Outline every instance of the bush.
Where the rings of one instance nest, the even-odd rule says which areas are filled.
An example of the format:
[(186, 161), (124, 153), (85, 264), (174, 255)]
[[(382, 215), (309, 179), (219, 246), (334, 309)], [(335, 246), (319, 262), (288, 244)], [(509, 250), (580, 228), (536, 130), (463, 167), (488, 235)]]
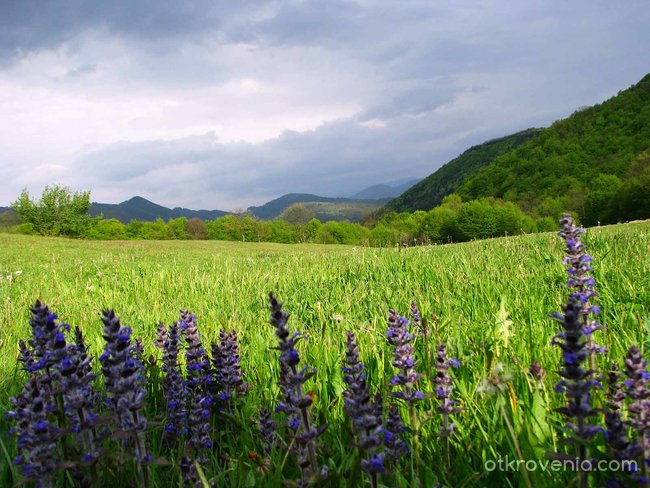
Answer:
[(90, 206), (90, 192), (82, 192), (72, 193), (70, 189), (62, 186), (45, 186), (40, 200), (36, 201), (31, 198), (27, 190), (23, 190), (18, 199), (11, 204), (12, 209), (18, 213), (23, 221), (32, 224), (34, 230), (37, 234), (54, 236), (61, 235), (71, 237), (78, 237), (86, 235), (91, 224), (91, 218), (88, 213)]
[(23, 223), (15, 226), (7, 230), (9, 233), (18, 234), (33, 235), (37, 234), (32, 223)]
[(112, 218), (113, 219), (98, 220), (94, 222), (87, 235), (88, 238), (102, 240), (124, 240), (128, 238), (126, 226), (123, 223), (116, 219)]

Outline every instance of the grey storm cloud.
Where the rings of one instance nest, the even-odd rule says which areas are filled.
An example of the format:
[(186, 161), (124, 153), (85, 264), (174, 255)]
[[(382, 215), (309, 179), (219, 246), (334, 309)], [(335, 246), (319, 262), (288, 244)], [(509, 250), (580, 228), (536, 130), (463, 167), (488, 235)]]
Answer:
[(506, 2), (494, 0), (323, 1), (137, 0), (6, 0), (0, 3), (0, 178), (0, 205), (7, 205), (24, 187), (37, 194), (45, 184), (60, 183), (79, 189), (91, 189), (94, 201), (117, 202), (138, 194), (165, 205), (229, 209), (258, 204), (290, 191), (346, 196), (370, 185), (406, 177), (425, 176), (475, 143), (533, 126), (544, 126), (584, 105), (600, 102), (642, 78), (648, 70), (650, 8), (645, 0), (616, 3), (603, 0)]
[(211, 0), (200, 1), (152, 0), (139, 1), (123, 0), (98, 0), (94, 1), (78, 0), (4, 0), (2, 4), (0, 44), (5, 52), (5, 56), (14, 54), (17, 49), (41, 49), (51, 47), (72, 40), (85, 31), (93, 29), (106, 30), (115, 35), (125, 36), (144, 42), (152, 42), (174, 38), (196, 39), (223, 29), (223, 19), (229, 18), (246, 9), (255, 9), (259, 2), (239, 2)]

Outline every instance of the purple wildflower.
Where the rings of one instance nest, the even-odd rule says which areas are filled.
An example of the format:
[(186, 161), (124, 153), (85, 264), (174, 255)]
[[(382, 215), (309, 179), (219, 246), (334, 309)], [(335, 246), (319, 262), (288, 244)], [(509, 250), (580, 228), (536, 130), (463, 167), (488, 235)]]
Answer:
[[(562, 324), (563, 330), (553, 338), (552, 344), (561, 348), (563, 359), (561, 368), (558, 372), (562, 379), (556, 384), (556, 391), (565, 393), (567, 405), (556, 410), (571, 419), (575, 419), (576, 424), (567, 424), (576, 436), (579, 443), (579, 458), (581, 462), (587, 460), (587, 452), (584, 442), (593, 438), (601, 429), (596, 426), (585, 423), (588, 418), (596, 415), (597, 411), (591, 406), (591, 389), (600, 385), (596, 380), (591, 378), (593, 371), (584, 369), (583, 365), (587, 361), (588, 353), (586, 347), (584, 327), (580, 319), (581, 313), (581, 302), (572, 295), (563, 310), (564, 314), (559, 314), (555, 316)], [(586, 486), (586, 472), (581, 470), (581, 486)]]
[(49, 397), (43, 394), (37, 379), (33, 376), (25, 386), (21, 394), (10, 400), (14, 409), (8, 412), (7, 417), (13, 420), (16, 424), (9, 433), (17, 438), (17, 446), (19, 454), (15, 457), (15, 464), (20, 466), (21, 470), (27, 481), (34, 481), (37, 487), (48, 488), (52, 486), (52, 477), (57, 468), (58, 461), (57, 448), (58, 429), (48, 421), (48, 413), (51, 409)]
[(383, 431), (384, 437), (384, 444), (385, 448), (384, 453), (387, 459), (392, 463), (396, 463), (399, 459), (410, 451), (408, 446), (401, 436), (405, 433), (405, 428), (399, 412), (396, 406), (390, 406)]
[[(48, 307), (37, 300), (31, 308), (32, 316), (29, 322), (32, 329), (31, 338), (28, 342), (29, 348), (21, 347), (21, 360), (28, 373), (37, 375), (42, 394), (60, 398), (59, 372), (57, 366), (67, 355), (67, 344), (65, 335), (70, 329), (70, 325), (57, 322), (58, 316), (50, 311)], [(65, 421), (63, 414), (59, 409), (57, 401), (50, 403), (53, 412), (57, 412), (60, 425)]]
[(413, 319), (414, 323), (419, 324), (421, 319), (420, 312), (415, 302), (413, 300), (410, 305), (410, 311), (412, 319)]
[(232, 399), (235, 394), (244, 394), (247, 390), (247, 385), (243, 380), (239, 357), (239, 350), (237, 340), (237, 335), (235, 331), (228, 333), (223, 328), (220, 332), (220, 342), (211, 344), (212, 354), (212, 362), (214, 366), (216, 384), (219, 392), (218, 398), (224, 407), (226, 411), (230, 411), (232, 407), (231, 403)]
[(456, 425), (452, 422), (450, 423), (450, 415), (456, 413), (460, 412), (464, 409), (457, 407), (457, 401), (453, 400), (452, 395), (454, 387), (453, 380), (449, 373), (451, 367), (458, 367), (458, 361), (452, 358), (448, 358), (445, 344), (439, 344), (437, 347), (437, 353), (435, 366), (436, 370), (436, 375), (433, 381), (435, 387), (436, 397), (439, 402), (437, 409), (441, 414), (443, 419), (443, 423), (439, 431), (439, 435), (444, 438), (450, 436), (453, 432)]
[(37, 365), (37, 360), (33, 351), (29, 347), (25, 341), (21, 339), (19, 342), (19, 354), (18, 361), (22, 363), (22, 367), (24, 371), (31, 375), (37, 372), (36, 363)]
[(259, 412), (259, 428), (261, 440), (262, 440), (264, 453), (269, 456), (272, 451), (276, 434), (277, 426), (276, 422), (272, 419), (271, 412), (267, 409), (261, 409)]
[(162, 384), (166, 405), (166, 420), (164, 430), (167, 438), (186, 435), (187, 430), (186, 402), (188, 393), (178, 357), (181, 344), (180, 332), (178, 323), (174, 323), (167, 329), (161, 324), (158, 329), (158, 338), (155, 345), (162, 348), (162, 370), (165, 374)]
[(352, 420), (358, 447), (363, 457), (362, 468), (370, 474), (372, 487), (377, 487), (377, 474), (384, 471), (383, 461), (384, 456), (376, 451), (381, 444), (382, 420), (381, 397), (373, 401), (367, 387), (365, 369), (363, 365), (359, 360), (359, 351), (354, 332), (348, 332), (347, 336), (345, 365), (342, 369), (347, 388), (343, 393), (345, 404), (344, 411)]
[(203, 488), (203, 484), (199, 476), (196, 468), (195, 461), (191, 458), (187, 456), (183, 456), (181, 459), (179, 464), (183, 479), (183, 488)]
[(135, 457), (142, 483), (146, 483), (147, 471), (141, 468), (143, 464), (148, 464), (151, 458), (146, 451), (144, 433), (147, 426), (147, 420), (143, 411), (146, 393), (145, 386), (145, 378), (142, 373), (143, 367), (138, 359), (140, 355), (136, 348), (131, 344), (131, 329), (121, 325), (113, 310), (103, 310), (102, 321), (104, 323), (103, 336), (106, 342), (104, 352), (99, 359), (104, 378), (108, 405), (120, 425), (121, 429), (131, 434), (135, 448)]
[[(597, 296), (594, 290), (595, 281), (591, 274), (593, 270), (590, 263), (594, 260), (586, 251), (586, 247), (581, 241), (581, 235), (585, 233), (584, 229), (576, 226), (572, 216), (565, 213), (560, 221), (562, 228), (557, 234), (566, 242), (566, 256), (564, 260), (568, 276), (567, 287), (574, 291), (570, 294), (579, 304), (579, 319), (582, 325), (586, 337), (587, 347), (590, 357), (595, 353), (604, 353), (607, 349), (594, 343), (591, 334), (603, 328), (596, 321), (590, 318), (591, 315), (598, 315), (600, 311), (599, 307), (590, 303), (591, 299)], [(592, 361), (592, 368), (595, 366)]]
[(92, 371), (91, 360), (81, 330), (76, 326), (75, 331), (75, 343), (67, 346), (68, 354), (57, 366), (60, 376), (60, 385), (62, 393), (65, 412), (72, 430), (80, 436), (84, 452), (82, 457), (86, 463), (97, 460), (100, 456), (98, 442), (100, 438), (97, 433), (97, 426), (99, 403), (99, 396), (93, 387), (92, 383), (96, 376)]
[[(271, 316), (270, 322), (275, 328), (275, 333), (279, 341), (277, 348), (280, 352), (281, 374), (281, 385), (285, 399), (280, 410), (287, 413), (291, 428), (294, 432), (294, 443), (299, 465), (301, 472), (301, 478), (298, 482), (299, 486), (306, 486), (315, 482), (322, 478), (324, 471), (317, 466), (315, 440), (325, 430), (326, 426), (317, 428), (311, 424), (309, 409), (313, 401), (312, 396), (303, 393), (303, 384), (316, 374), (316, 369), (305, 366), (299, 371), (298, 366), (300, 359), (299, 353), (295, 348), (297, 341), (304, 336), (299, 333), (290, 333), (286, 326), (289, 315), (282, 310), (282, 305), (271, 292), (269, 295)], [(298, 419), (299, 424), (295, 425)]]
[(160, 349), (164, 349), (168, 331), (164, 324), (165, 323), (160, 322), (157, 327), (156, 334), (156, 339), (154, 342), (154, 346)]
[(416, 372), (415, 368), (416, 362), (414, 356), (414, 351), (411, 343), (415, 337), (407, 331), (408, 319), (401, 317), (394, 311), (389, 311), (389, 326), (387, 334), (389, 344), (393, 347), (393, 358), (392, 365), (398, 370), (398, 374), (391, 379), (390, 384), (399, 390), (393, 393), (393, 397), (405, 400), (409, 405), (424, 398), (424, 394), (417, 389), (417, 384), (422, 375)]
[(626, 396), (632, 400), (628, 408), (630, 416), (629, 422), (632, 427), (637, 433), (639, 446), (644, 462), (644, 472), (647, 473), (647, 468), (650, 464), (650, 391), (648, 387), (650, 376), (647, 370), (647, 362), (642, 356), (640, 350), (636, 345), (629, 348), (627, 356), (625, 360), (625, 374), (627, 378), (624, 382)]
[[(628, 429), (627, 422), (622, 421), (622, 413), (621, 411), (625, 397), (619, 369), (617, 365), (613, 362), (608, 373), (608, 386), (606, 394), (607, 404), (609, 408), (605, 413), (605, 423), (604, 438), (608, 444), (611, 457), (619, 461), (627, 460), (631, 460), (639, 456), (641, 452), (640, 448), (637, 443), (632, 442), (628, 436)], [(609, 481), (609, 485), (614, 486), (624, 486), (620, 481), (615, 479)]]
[(184, 332), (187, 344), (186, 355), (187, 381), (186, 385), (190, 398), (189, 403), (188, 422), (190, 443), (196, 451), (212, 448), (212, 441), (210, 435), (210, 411), (213, 400), (210, 390), (212, 383), (212, 377), (210, 361), (200, 339), (197, 326), (196, 316), (182, 309), (178, 327)]

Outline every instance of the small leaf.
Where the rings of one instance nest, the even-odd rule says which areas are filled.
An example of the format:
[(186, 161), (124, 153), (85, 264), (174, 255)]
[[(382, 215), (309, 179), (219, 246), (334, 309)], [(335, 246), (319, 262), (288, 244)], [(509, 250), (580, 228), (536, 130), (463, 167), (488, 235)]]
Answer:
[(494, 336), (495, 344), (495, 355), (499, 357), (500, 351), (500, 346), (502, 346), (504, 350), (508, 348), (511, 335), (512, 335), (511, 327), (513, 323), (512, 321), (508, 319), (509, 314), (506, 309), (506, 297), (502, 295), (499, 312), (496, 315), (495, 338)]

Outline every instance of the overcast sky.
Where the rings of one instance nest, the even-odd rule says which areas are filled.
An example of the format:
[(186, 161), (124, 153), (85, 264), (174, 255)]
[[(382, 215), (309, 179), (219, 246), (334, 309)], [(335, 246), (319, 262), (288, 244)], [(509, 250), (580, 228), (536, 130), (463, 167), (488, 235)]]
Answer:
[(259, 204), (288, 192), (307, 192), (337, 197), (352, 194), (372, 184), (425, 176), (472, 145), (533, 126), (545, 126), (583, 106), (601, 102), (640, 80), (650, 69), (650, 6), (646, 0), (407, 1), (372, 1), (94, 0), (0, 0), (0, 205), (8, 205), (25, 188), (38, 197), (46, 184), (63, 184), (75, 190), (90, 190), (93, 201), (117, 203), (137, 194), (167, 206), (231, 210)]

